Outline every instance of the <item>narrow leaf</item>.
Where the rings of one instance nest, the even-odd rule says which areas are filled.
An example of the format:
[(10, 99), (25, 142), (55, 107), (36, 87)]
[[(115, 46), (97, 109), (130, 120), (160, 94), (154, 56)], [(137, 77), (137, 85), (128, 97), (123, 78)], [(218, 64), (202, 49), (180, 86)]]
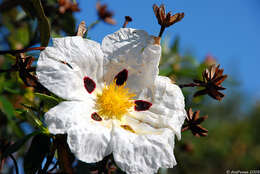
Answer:
[(35, 93), (35, 97), (36, 96), (41, 99), (44, 103), (45, 107), (47, 107), (47, 110), (55, 106), (61, 102), (62, 100), (58, 98), (55, 98), (55, 97), (40, 93)]
[(16, 134), (17, 135), (20, 137), (24, 136), (23, 135), (23, 134), (18, 126), (14, 120), (15, 117), (14, 110), (12, 103), (7, 100), (4, 96), (0, 96), (0, 101), (1, 109), (6, 116), (8, 120), (8, 122), (10, 125), (12, 129)]
[(38, 29), (40, 30), (40, 34), (41, 46), (47, 46), (50, 38), (50, 25), (48, 19), (45, 14), (44, 11), (43, 7), (40, 0), (28, 0), (25, 2), (21, 1), (21, 5), (24, 10), (28, 16), (32, 17), (30, 18), (35, 18), (36, 16), (38, 23)]
[(38, 27), (40, 31), (41, 46), (47, 46), (49, 42), (50, 36), (50, 25), (48, 19), (45, 14), (40, 0), (32, 0), (32, 3), (34, 7), (36, 10), (38, 22)]
[(41, 170), (42, 163), (44, 159), (50, 151), (50, 146), (51, 144), (50, 137), (43, 134), (37, 134), (33, 139), (30, 147), (25, 156), (24, 161), (24, 170), (26, 174), (35, 174), (40, 168)]
[(0, 97), (0, 101), (2, 104), (2, 109), (5, 114), (10, 118), (10, 117), (14, 116), (14, 109), (12, 105), (5, 97), (1, 96)]
[(41, 93), (35, 93), (36, 96), (45, 101), (51, 102), (50, 101), (57, 104), (61, 101), (59, 98), (56, 98), (52, 96)]
[(32, 136), (39, 134), (39, 132), (37, 131), (35, 132), (34, 132), (30, 134), (29, 134), (16, 142), (8, 147), (4, 152), (3, 155), (3, 157), (6, 157), (15, 152), (19, 150)]

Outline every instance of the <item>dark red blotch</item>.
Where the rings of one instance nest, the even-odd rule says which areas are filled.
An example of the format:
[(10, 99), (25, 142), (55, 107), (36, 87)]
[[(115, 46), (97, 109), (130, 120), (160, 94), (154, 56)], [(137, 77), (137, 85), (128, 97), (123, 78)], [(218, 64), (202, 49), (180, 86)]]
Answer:
[(123, 85), (127, 80), (128, 76), (128, 70), (126, 69), (124, 69), (118, 73), (115, 77), (116, 84), (119, 86)]
[(100, 117), (95, 111), (93, 114), (92, 112), (91, 118), (96, 121), (102, 121), (102, 117)]
[(138, 111), (144, 111), (149, 109), (152, 105), (153, 104), (147, 101), (141, 100), (135, 100), (135, 110)]
[(95, 82), (90, 78), (86, 76), (87, 77), (84, 77), (83, 81), (84, 79), (84, 85), (85, 89), (89, 92), (87, 93), (91, 93), (95, 90), (96, 86)]

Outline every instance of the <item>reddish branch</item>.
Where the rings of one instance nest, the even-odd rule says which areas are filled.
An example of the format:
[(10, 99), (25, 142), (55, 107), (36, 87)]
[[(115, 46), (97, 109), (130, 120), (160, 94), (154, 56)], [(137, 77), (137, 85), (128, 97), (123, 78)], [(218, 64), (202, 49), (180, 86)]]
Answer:
[(0, 51), (0, 55), (6, 54), (10, 54), (14, 55), (20, 53), (24, 53), (29, 51), (40, 50), (41, 51), (45, 49), (47, 47), (31, 47), (33, 48), (28, 48), (17, 50), (6, 50)]
[(188, 83), (190, 84), (185, 84), (179, 85), (180, 88), (189, 87), (196, 87), (200, 85), (193, 83)]

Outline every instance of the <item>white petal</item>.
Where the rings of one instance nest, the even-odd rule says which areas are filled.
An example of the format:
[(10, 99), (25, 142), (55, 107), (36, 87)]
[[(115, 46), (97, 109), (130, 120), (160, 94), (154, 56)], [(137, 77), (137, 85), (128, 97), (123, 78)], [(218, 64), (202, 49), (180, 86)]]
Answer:
[(50, 132), (54, 134), (67, 134), (67, 139), (69, 146), (71, 150), (79, 160), (89, 163), (97, 162), (101, 160), (106, 156), (113, 152), (109, 144), (112, 125), (111, 121), (96, 121), (91, 118), (91, 114), (95, 111), (92, 108), (93, 103), (89, 102), (81, 102), (69, 101), (67, 102), (62, 102), (57, 106), (53, 108), (45, 114), (45, 121), (47, 125)]
[(102, 49), (105, 56), (108, 60), (107, 64), (105, 64), (105, 80), (110, 83), (113, 79), (121, 70), (126, 69), (128, 70), (128, 74), (127, 87), (131, 89), (133, 92), (137, 92), (143, 88), (148, 87), (154, 83), (155, 78), (159, 73), (158, 67), (161, 54), (161, 48), (159, 45), (155, 45), (153, 37), (148, 35), (145, 31), (141, 30), (137, 30), (129, 28), (122, 28), (116, 32), (105, 37), (102, 43)]
[(113, 130), (112, 134), (111, 145), (113, 149), (113, 154), (116, 164), (124, 171), (129, 174), (152, 174), (157, 172), (160, 167), (166, 168), (170, 168), (177, 164), (173, 154), (174, 142), (174, 136), (171, 130), (167, 129), (157, 129), (154, 134), (146, 135), (138, 135), (129, 131), (123, 129), (117, 126), (113, 126)]
[[(48, 89), (52, 92), (61, 97), (68, 100), (83, 100), (90, 95), (89, 94), (84, 87), (83, 79), (85, 75), (94, 80), (97, 86), (103, 79), (103, 54), (100, 48), (99, 44), (93, 41), (85, 39), (79, 36), (75, 37), (57, 38), (53, 40), (53, 47), (48, 47), (43, 51), (41, 53), (37, 64), (37, 68), (36, 72), (40, 82)], [(73, 67), (71, 68), (65, 64), (60, 61), (66, 62)]]
[(184, 97), (180, 89), (177, 85), (173, 84), (170, 79), (166, 77), (158, 76), (155, 81), (155, 85), (153, 87), (145, 89), (141, 93), (138, 97), (138, 99), (142, 99), (150, 102), (153, 104), (149, 110), (139, 112), (135, 111), (131, 113), (131, 116), (139, 120), (149, 124), (155, 127), (162, 128), (169, 128), (173, 130), (179, 140), (181, 137), (181, 128), (186, 116)]

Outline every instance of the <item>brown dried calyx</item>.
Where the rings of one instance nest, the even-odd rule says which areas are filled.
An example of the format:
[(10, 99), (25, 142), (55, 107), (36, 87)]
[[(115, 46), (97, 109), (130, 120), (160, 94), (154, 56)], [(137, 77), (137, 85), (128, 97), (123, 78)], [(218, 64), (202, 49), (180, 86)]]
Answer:
[(109, 24), (115, 25), (116, 23), (116, 21), (111, 17), (114, 15), (113, 12), (107, 10), (107, 6), (106, 4), (102, 5), (101, 5), (99, 1), (96, 3), (96, 7), (99, 18), (105, 22)]
[(224, 69), (220, 69), (219, 66), (221, 65), (215, 66), (217, 65), (212, 65), (202, 73), (203, 81), (199, 80), (194, 80), (197, 86), (205, 87), (205, 89), (198, 91), (194, 94), (194, 97), (207, 94), (213, 98), (220, 101), (225, 95), (222, 93), (218, 91), (220, 90), (224, 90), (227, 88), (222, 87), (221, 84), (227, 77), (227, 75), (223, 75), (223, 73)]
[(62, 15), (63, 14), (67, 11), (71, 11), (73, 12), (80, 11), (80, 10), (77, 3), (70, 2), (72, 1), (70, 0), (58, 0), (59, 6), (59, 11)]
[(186, 131), (187, 130), (191, 130), (191, 131), (193, 135), (198, 137), (203, 136), (207, 136), (208, 130), (202, 127), (200, 124), (208, 118), (208, 116), (199, 117), (199, 115), (200, 111), (198, 110), (193, 113), (191, 107), (187, 113), (186, 124), (184, 124), (182, 128), (182, 132)]
[(27, 56), (23, 53), (19, 53), (21, 54), (16, 54), (16, 62), (14, 66), (13, 67), (15, 70), (19, 72), (19, 75), (21, 79), (22, 79), (26, 86), (33, 87), (36, 91), (44, 93), (48, 92), (48, 91), (45, 87), (40, 84), (35, 74), (35, 67), (33, 67), (31, 66), (35, 58), (31, 56)]
[(126, 28), (127, 24), (130, 22), (132, 22), (132, 18), (129, 16), (125, 16), (125, 21), (122, 27), (122, 28)]
[(158, 37), (161, 37), (165, 29), (166, 28), (180, 21), (184, 18), (184, 13), (177, 13), (173, 15), (171, 15), (171, 12), (169, 12), (166, 14), (164, 5), (160, 5), (160, 7), (158, 7), (155, 3), (153, 6), (154, 13), (157, 19), (158, 23), (159, 24), (161, 25), (161, 29), (159, 34)]

